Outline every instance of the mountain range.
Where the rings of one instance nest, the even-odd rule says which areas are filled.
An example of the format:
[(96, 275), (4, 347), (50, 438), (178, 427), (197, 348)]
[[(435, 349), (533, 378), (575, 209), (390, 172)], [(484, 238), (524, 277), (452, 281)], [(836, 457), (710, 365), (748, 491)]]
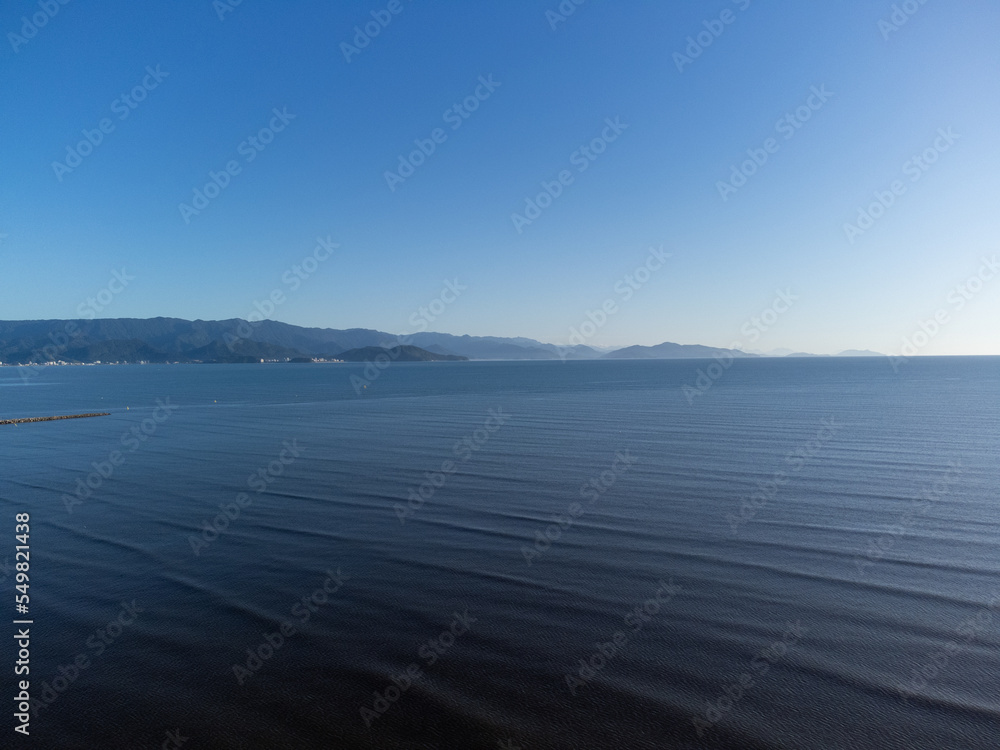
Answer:
[(395, 361), (404, 362), (433, 361), (468, 361), (468, 357), (463, 356), (437, 353), (411, 345), (402, 345), (390, 348), (370, 346), (346, 351), (337, 355), (337, 359), (348, 362), (379, 362), (378, 357), (383, 357), (383, 362)]
[[(227, 363), (324, 359), (355, 359), (368, 348), (408, 347), (407, 356), (419, 360), (462, 358), (483, 360), (630, 359), (712, 358), (716, 356), (757, 357), (761, 354), (703, 346), (665, 343), (654, 346), (634, 346), (608, 351), (582, 345), (561, 347), (532, 339), (461, 335), (428, 332), (400, 335), (369, 329), (307, 328), (270, 320), (251, 323), (240, 319), (218, 321), (188, 320), (161, 317), (149, 319), (130, 319), (0, 321), (0, 364), (23, 364), (53, 362), (85, 363), (104, 362), (188, 362)], [(856, 356), (877, 356), (877, 353), (844, 352)]]

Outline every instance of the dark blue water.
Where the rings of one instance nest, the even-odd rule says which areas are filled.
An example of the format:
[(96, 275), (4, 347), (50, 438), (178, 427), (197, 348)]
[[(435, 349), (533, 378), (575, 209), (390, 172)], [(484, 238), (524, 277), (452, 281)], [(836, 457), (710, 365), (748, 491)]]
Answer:
[[(6, 728), (0, 745), (54, 748), (154, 748), (180, 733), (185, 748), (934, 748), (1000, 747), (1000, 358), (911, 359), (896, 375), (886, 359), (738, 361), (690, 404), (683, 391), (710, 362), (394, 363), (358, 395), (349, 379), (357, 365), (164, 366), (48, 368), (25, 384), (17, 368), (0, 368), (0, 417), (110, 411), (111, 417), (0, 427), (3, 560), (14, 563), (14, 513), (31, 517), (31, 692), (37, 702), (28, 743)], [(4, 614), (13, 613), (13, 575), (3, 581)], [(4, 675), (17, 657), (4, 637)], [(15, 687), (3, 679), (8, 708)]]

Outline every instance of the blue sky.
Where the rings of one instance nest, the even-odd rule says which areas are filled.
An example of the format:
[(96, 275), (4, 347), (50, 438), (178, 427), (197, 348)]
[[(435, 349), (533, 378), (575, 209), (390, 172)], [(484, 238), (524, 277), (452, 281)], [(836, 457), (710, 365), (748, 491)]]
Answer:
[[(673, 342), (830, 352), (856, 347), (894, 353), (917, 333), (921, 354), (1000, 354), (1000, 275), (982, 262), (999, 252), (1000, 97), (1000, 8), (988, 1), (904, 3), (892, 30), (893, 3), (870, 0), (830, 3), (748, 0), (690, 3), (584, 1), (560, 21), (557, 0), (317, 2), (95, 3), (16, 0), (0, 12), (0, 138), (0, 319), (70, 318), (95, 298), (97, 317), (245, 318), (276, 289), (284, 294), (270, 317), (299, 325), (411, 332), (413, 314), (437, 300), (447, 279), (465, 288), (427, 327), (454, 334), (526, 336), (561, 344), (610, 298), (615, 312), (587, 330), (586, 343), (602, 346)], [(565, 169), (572, 179), (530, 224), (511, 219)], [(235, 175), (197, 214), (180, 210), (232, 161)], [(626, 298), (621, 282), (646, 262), (654, 246), (671, 256)], [(293, 287), (289, 271), (313, 254), (319, 236), (340, 246)], [(400, 161), (428, 140), (435, 148), (404, 180), (386, 179)], [(844, 229), (878, 197), (890, 203), (863, 233)], [(74, 151), (86, 132), (102, 140), (69, 171)], [(344, 51), (367, 21), (380, 30), (362, 49)], [(273, 124), (283, 128), (257, 147), (247, 140)], [(943, 310), (946, 319), (921, 340), (918, 331)], [(121, 268), (133, 280), (101, 293)], [(720, 188), (751, 157), (746, 179)], [(464, 118), (452, 109), (477, 93)], [(974, 293), (955, 290), (979, 273)]]

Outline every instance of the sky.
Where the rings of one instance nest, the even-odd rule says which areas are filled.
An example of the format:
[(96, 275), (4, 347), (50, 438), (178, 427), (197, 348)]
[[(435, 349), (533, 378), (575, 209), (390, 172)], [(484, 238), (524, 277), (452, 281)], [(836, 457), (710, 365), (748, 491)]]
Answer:
[(665, 342), (831, 353), (850, 348), (909, 354), (1000, 354), (1000, 243), (997, 177), (1000, 173), (1000, 6), (990, 0), (810, 3), (793, 0), (717, 0), (695, 3), (593, 0), (355, 1), (196, 0), (155, 3), (10, 0), (0, 14), (0, 319), (171, 317), (208, 320), (262, 316), (303, 326), (526, 337), (607, 347)]

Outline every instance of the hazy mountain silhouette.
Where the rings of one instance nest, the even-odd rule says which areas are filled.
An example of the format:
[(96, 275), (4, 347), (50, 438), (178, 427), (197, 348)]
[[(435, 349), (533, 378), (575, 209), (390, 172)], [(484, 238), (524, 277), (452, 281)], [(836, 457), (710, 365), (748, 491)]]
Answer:
[[(349, 329), (309, 328), (268, 320), (251, 323), (240, 319), (209, 321), (158, 317), (150, 319), (130, 319), (0, 321), (0, 362), (11, 364), (52, 361), (83, 362), (257, 362), (264, 360), (339, 358), (346, 352), (371, 347), (411, 346), (433, 355), (485, 360), (626, 359), (712, 358), (717, 356), (756, 357), (761, 355), (735, 350), (667, 342), (654, 346), (631, 346), (607, 352), (583, 345), (564, 347), (521, 337), (459, 336), (429, 331), (406, 335), (359, 328)], [(875, 352), (848, 350), (838, 356), (880, 356)], [(790, 356), (814, 356), (800, 353)]]
[(606, 359), (667, 359), (690, 358), (712, 358), (718, 356), (731, 356), (735, 358), (755, 358), (760, 356), (738, 350), (722, 349), (698, 345), (685, 345), (668, 342), (653, 346), (632, 346), (616, 350), (602, 356)]

